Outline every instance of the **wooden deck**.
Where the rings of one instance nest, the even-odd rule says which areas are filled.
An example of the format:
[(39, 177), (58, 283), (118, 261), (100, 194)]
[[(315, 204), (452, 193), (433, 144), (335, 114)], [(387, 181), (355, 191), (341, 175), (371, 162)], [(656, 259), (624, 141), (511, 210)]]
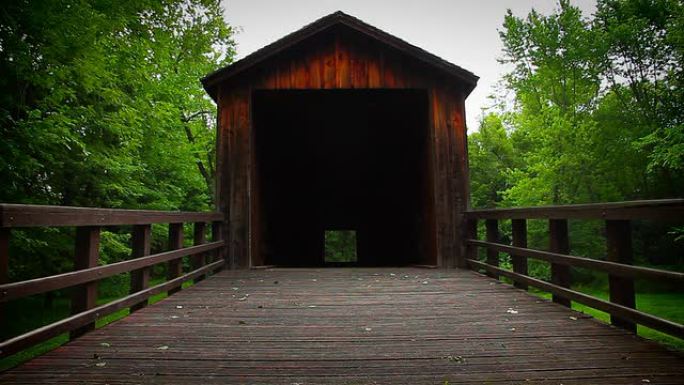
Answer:
[(1, 384), (230, 384), (459, 384), (684, 384), (684, 356), (576, 313), (470, 271), (385, 268), (381, 269), (301, 269), (222, 272), (163, 301), (108, 326), (95, 331), (0, 376)]

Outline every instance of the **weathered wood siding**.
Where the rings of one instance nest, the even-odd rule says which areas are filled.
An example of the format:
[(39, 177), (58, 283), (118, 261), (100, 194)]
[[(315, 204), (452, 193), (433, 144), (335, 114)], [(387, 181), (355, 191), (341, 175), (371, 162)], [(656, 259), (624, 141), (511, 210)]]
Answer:
[(429, 132), (434, 204), (434, 218), (429, 220), (434, 229), (427, 230), (433, 233), (438, 265), (449, 267), (454, 266), (457, 256), (461, 254), (462, 212), (466, 209), (468, 196), (467, 185), (466, 135), (464, 109), (465, 92), (459, 84), (433, 67), (405, 55), (377, 41), (347, 29), (340, 28), (327, 31), (296, 45), (226, 81), (219, 86), (218, 97), (219, 108), (217, 193), (220, 209), (229, 221), (225, 236), (229, 243), (229, 259), (233, 267), (244, 267), (260, 263), (258, 246), (259, 209), (254, 196), (260, 191), (254, 179), (254, 159), (250, 115), (251, 92), (256, 89), (361, 89), (365, 88), (388, 89), (424, 89), (428, 91), (430, 106)]

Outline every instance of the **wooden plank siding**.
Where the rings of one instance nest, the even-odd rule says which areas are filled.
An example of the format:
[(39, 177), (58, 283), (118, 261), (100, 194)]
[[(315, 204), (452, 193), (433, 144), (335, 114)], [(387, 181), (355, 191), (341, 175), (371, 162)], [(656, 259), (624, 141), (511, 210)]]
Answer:
[(684, 384), (684, 356), (622, 330), (600, 323), (590, 317), (468, 270), (435, 270), (406, 268), (330, 269), (285, 269), (242, 271), (225, 270), (154, 305), (148, 306), (121, 320), (95, 331), (0, 375), (0, 384), (125, 384), (379, 384), (542, 384), (546, 385), (625, 384)]
[(428, 136), (430, 142), (427, 162), (428, 178), (433, 198), (428, 204), (434, 208), (425, 213), (426, 231), (437, 232), (432, 239), (433, 245), (425, 245), (427, 250), (434, 250), (438, 258), (434, 263), (446, 267), (454, 267), (465, 251), (463, 241), (463, 214), (468, 204), (465, 113), (464, 102), (466, 93), (459, 85), (439, 74), (431, 67), (374, 40), (345, 29), (334, 28), (286, 50), (233, 78), (222, 82), (218, 88), (219, 121), (218, 136), (218, 186), (219, 207), (228, 219), (228, 249), (230, 266), (244, 268), (262, 263), (259, 246), (260, 226), (259, 189), (255, 159), (251, 115), (251, 93), (255, 90), (386, 89), (422, 89), (427, 91), (430, 106), (429, 111)]

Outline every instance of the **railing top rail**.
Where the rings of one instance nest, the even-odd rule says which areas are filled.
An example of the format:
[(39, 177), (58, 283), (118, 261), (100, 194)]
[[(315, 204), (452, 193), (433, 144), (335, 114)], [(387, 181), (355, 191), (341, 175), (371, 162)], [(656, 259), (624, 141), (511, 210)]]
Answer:
[(470, 219), (592, 219), (615, 220), (644, 219), (675, 220), (684, 218), (684, 199), (663, 199), (661, 200), (649, 200), (603, 203), (528, 207), (468, 210), (465, 214)]
[(55, 226), (103, 226), (126, 225), (138, 225), (158, 223), (203, 222), (219, 221), (223, 220), (223, 214), (218, 212), (192, 212), (145, 210), (113, 209), (79, 207), (61, 206), (10, 204), (0, 203), (0, 228)]

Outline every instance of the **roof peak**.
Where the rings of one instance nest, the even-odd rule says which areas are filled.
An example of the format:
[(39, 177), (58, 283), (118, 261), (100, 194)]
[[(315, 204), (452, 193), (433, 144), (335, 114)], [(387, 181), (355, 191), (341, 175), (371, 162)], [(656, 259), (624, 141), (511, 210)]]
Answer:
[(202, 80), (205, 90), (216, 100), (216, 86), (220, 83), (269, 58), (276, 54), (289, 48), (296, 44), (337, 25), (341, 24), (417, 59), (427, 64), (437, 68), (467, 85), (467, 94), (469, 94), (476, 85), (479, 78), (471, 72), (422, 49), (367, 23), (356, 17), (342, 11), (338, 10), (320, 18), (231, 64), (207, 75)]

